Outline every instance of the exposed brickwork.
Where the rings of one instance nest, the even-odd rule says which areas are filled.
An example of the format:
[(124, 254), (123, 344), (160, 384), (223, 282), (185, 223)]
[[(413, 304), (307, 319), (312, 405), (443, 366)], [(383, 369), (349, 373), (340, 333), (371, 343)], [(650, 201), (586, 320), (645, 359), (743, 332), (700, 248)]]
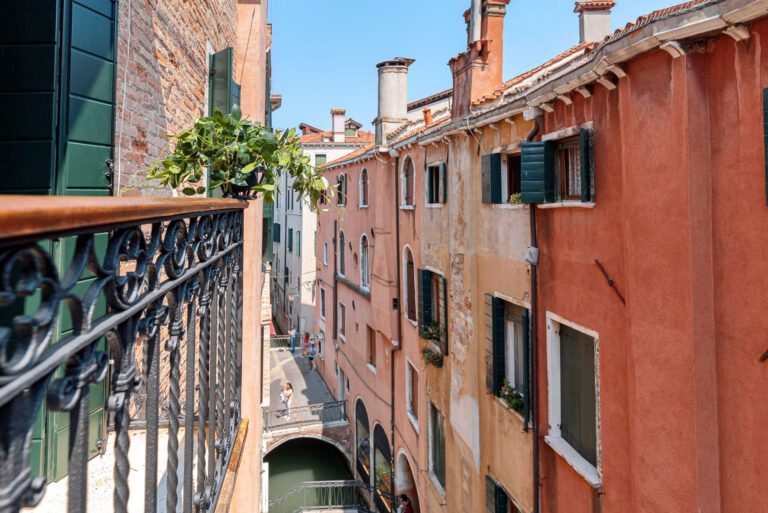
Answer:
[(153, 162), (164, 155), (170, 148), (167, 135), (191, 124), (196, 117), (204, 114), (207, 104), (207, 77), (209, 44), (214, 51), (236, 46), (236, 16), (237, 0), (129, 0), (120, 3), (119, 21), (116, 150), (117, 164), (115, 182), (116, 194), (123, 196), (150, 196), (167, 195), (168, 191), (155, 187), (146, 180), (146, 174)]

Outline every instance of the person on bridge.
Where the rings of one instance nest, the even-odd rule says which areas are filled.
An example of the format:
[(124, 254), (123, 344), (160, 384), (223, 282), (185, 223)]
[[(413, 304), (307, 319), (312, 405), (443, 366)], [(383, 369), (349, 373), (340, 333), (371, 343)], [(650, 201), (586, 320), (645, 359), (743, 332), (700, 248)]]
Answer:
[(293, 391), (292, 384), (288, 381), (283, 387), (280, 397), (284, 410), (284, 419), (290, 419), (290, 412), (292, 401), (292, 397)]

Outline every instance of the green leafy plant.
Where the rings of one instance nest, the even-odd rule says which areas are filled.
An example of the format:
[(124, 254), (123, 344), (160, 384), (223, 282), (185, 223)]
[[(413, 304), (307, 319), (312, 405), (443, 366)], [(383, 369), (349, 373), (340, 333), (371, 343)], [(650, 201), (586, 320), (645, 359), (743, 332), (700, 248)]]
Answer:
[(230, 115), (216, 111), (213, 116), (199, 118), (192, 127), (170, 136), (175, 142), (175, 148), (166, 158), (155, 163), (147, 178), (158, 180), (161, 185), (191, 196), (206, 193), (204, 178), (208, 172), (208, 191), (220, 189), (225, 196), (248, 196), (261, 194), (266, 202), (273, 203), (279, 187), (281, 174), (285, 173), (292, 177), (292, 188), (302, 197), (307, 197), (312, 208), (316, 208), (321, 196), (330, 192), (328, 182), (310, 165), (309, 158), (304, 155), (293, 128), (278, 134), (258, 123), (243, 118), (239, 109), (234, 109)]
[(515, 193), (509, 196), (508, 203), (511, 204), (522, 204), (522, 193)]
[(426, 345), (422, 346), (421, 352), (423, 360), (426, 365), (431, 365), (440, 368), (443, 366), (443, 357), (441, 353), (432, 348), (425, 344)]
[(509, 381), (505, 379), (499, 393), (500, 397), (505, 401), (508, 409), (513, 410), (519, 413), (523, 413), (525, 405), (524, 397), (519, 391), (510, 385)]
[(440, 327), (437, 323), (432, 323), (427, 325), (422, 326), (420, 332), (422, 338), (428, 340), (440, 341), (442, 331)]

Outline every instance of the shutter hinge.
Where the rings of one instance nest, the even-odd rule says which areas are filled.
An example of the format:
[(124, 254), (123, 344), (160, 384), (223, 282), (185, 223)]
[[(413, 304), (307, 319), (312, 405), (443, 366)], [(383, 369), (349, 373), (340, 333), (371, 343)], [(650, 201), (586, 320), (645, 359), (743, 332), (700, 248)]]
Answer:
[(107, 169), (105, 170), (104, 175), (110, 187), (112, 187), (113, 183), (114, 171), (114, 161), (111, 159), (106, 159), (105, 164)]

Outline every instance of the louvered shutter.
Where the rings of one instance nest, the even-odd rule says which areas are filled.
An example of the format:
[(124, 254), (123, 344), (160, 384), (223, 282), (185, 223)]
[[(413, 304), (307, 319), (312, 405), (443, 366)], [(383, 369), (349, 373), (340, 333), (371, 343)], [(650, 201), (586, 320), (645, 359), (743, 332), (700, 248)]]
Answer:
[(448, 187), (447, 180), (447, 166), (445, 163), (441, 163), (439, 169), (439, 203), (447, 203), (447, 191)]
[(419, 280), (419, 326), (423, 328), (430, 325), (432, 322), (432, 303), (433, 299), (431, 296), (431, 272), (423, 269), (418, 270)]
[(583, 128), (580, 131), (580, 167), (581, 189), (581, 198), (582, 202), (589, 202), (593, 201), (592, 167), (593, 167), (592, 156), (592, 130)]
[(496, 484), (490, 477), (486, 476), (486, 513), (496, 513)]
[(493, 366), (493, 393), (498, 395), (503, 384), (506, 370), (505, 331), (504, 321), (505, 315), (505, 302), (499, 298), (494, 297), (492, 302), (493, 350), (494, 361)]
[(495, 509), (494, 513), (508, 513), (507, 502), (508, 504), (508, 497), (506, 493), (500, 486), (496, 485), (495, 488)]
[(481, 169), (482, 191), (482, 204), (490, 204), (493, 202), (492, 197), (492, 170), (491, 159), (492, 155), (483, 155), (481, 158)]
[(441, 276), (439, 278), (439, 304), (438, 306), (440, 310), (440, 334), (441, 350), (444, 355), (448, 353), (448, 309), (447, 286), (447, 280)]
[(225, 114), (231, 113), (234, 99), (234, 86), (232, 65), (233, 59), (233, 52), (232, 48), (227, 48), (211, 56), (210, 61), (209, 104), (209, 114), (213, 114), (217, 110)]
[(494, 386), (493, 368), (494, 362), (493, 329), (493, 314), (492, 310), (493, 298), (490, 294), (485, 294), (484, 306), (485, 330), (485, 356), (486, 378), (486, 388), (488, 393), (495, 393)]
[(531, 351), (530, 328), (530, 315), (529, 310), (525, 309), (522, 316), (523, 334), (523, 341), (524, 377), (523, 393), (524, 395), (524, 425), (527, 431), (531, 417), (533, 398), (531, 394)]
[(522, 144), (521, 167), (521, 193), (523, 203), (547, 203), (555, 200), (555, 179), (554, 148), (551, 142), (527, 142)]

